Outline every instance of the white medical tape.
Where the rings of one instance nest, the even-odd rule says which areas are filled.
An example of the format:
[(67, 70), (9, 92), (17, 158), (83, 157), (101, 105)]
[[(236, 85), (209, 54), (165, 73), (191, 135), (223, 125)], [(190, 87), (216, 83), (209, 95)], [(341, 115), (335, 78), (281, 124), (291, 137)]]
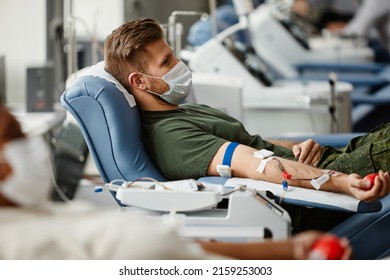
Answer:
[(216, 167), (217, 171), (221, 177), (226, 178), (231, 178), (231, 168), (227, 165), (217, 165)]
[(256, 171), (260, 173), (263, 173), (266, 166), (269, 161), (275, 157), (272, 157), (273, 154), (275, 154), (271, 151), (264, 149), (263, 149), (253, 152), (253, 156), (256, 158), (262, 159), (262, 160), (259, 166)]
[(256, 171), (260, 173), (263, 173), (266, 166), (268, 162), (274, 158), (277, 158), (275, 157), (269, 157), (267, 158), (262, 160), (259, 166)]
[(322, 184), (323, 184), (329, 180), (330, 176), (328, 173), (326, 173), (317, 178), (316, 179), (312, 179), (310, 182), (313, 187), (317, 190), (319, 190), (320, 189)]
[(271, 151), (264, 149), (260, 149), (262, 150), (255, 151), (253, 154), (254, 157), (262, 159), (265, 159), (273, 155), (274, 153)]

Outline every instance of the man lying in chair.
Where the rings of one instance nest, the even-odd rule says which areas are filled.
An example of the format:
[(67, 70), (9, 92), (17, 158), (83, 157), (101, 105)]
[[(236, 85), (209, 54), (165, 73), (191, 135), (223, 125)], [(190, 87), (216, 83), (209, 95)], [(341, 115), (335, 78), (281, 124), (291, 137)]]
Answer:
[[(204, 176), (220, 176), (216, 166), (223, 164), (226, 158), (231, 159), (230, 165), (233, 177), (249, 178), (287, 184), (305, 188), (313, 188), (352, 195), (362, 201), (371, 202), (387, 196), (390, 190), (390, 124), (384, 125), (364, 136), (353, 139), (342, 152), (331, 147), (322, 147), (310, 139), (301, 143), (283, 142), (271, 142), (263, 140), (259, 135), (250, 135), (239, 121), (219, 111), (204, 105), (194, 104), (180, 104), (191, 92), (191, 73), (188, 67), (174, 55), (172, 50), (163, 38), (162, 30), (159, 23), (152, 19), (143, 19), (127, 22), (112, 32), (105, 41), (105, 67), (134, 97), (140, 109), (145, 147), (149, 155), (165, 177), (172, 180), (193, 178), (197, 179)], [(362, 177), (370, 173), (378, 173), (373, 186)], [(273, 152), (272, 161), (264, 155), (253, 154), (263, 149)], [(328, 173), (325, 169), (333, 171)]]

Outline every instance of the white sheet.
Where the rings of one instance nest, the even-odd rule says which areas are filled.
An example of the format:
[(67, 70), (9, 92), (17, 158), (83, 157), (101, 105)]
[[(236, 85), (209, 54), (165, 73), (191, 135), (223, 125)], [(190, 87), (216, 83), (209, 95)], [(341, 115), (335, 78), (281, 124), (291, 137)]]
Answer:
[[(348, 195), (318, 190), (314, 190), (290, 186), (285, 194), (284, 193), (284, 198), (305, 201), (343, 208), (344, 209), (356, 212), (357, 211), (360, 200)], [(239, 178), (230, 178), (225, 184), (225, 186), (236, 186), (244, 184), (249, 188), (252, 188), (257, 190), (264, 191), (269, 190), (275, 195), (281, 197), (283, 194), (283, 189), (281, 184), (270, 183), (268, 182), (256, 180)]]
[(104, 69), (104, 61), (101, 61), (96, 64), (89, 67), (84, 68), (70, 75), (67, 80), (66, 85), (67, 83), (67, 88), (70, 86), (78, 79), (85, 76), (94, 76), (99, 77), (115, 84), (115, 85), (124, 95), (130, 106), (131, 107), (137, 106), (134, 98), (124, 87), (120, 82)]

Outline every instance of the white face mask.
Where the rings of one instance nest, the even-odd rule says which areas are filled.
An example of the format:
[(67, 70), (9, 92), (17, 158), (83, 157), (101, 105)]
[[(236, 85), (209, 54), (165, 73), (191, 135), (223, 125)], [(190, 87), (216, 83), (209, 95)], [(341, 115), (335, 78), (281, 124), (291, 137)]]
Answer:
[(51, 188), (51, 175), (47, 149), (46, 144), (41, 138), (27, 138), (10, 141), (12, 142), (6, 144), (3, 151), (4, 159), (11, 167), (12, 171), (3, 181), (0, 181), (0, 192), (7, 198), (20, 206), (27, 207), (34, 207), (41, 206), (48, 202)]
[(146, 89), (146, 91), (158, 96), (169, 103), (175, 105), (179, 104), (191, 93), (192, 87), (192, 75), (190, 70), (186, 64), (182, 61), (179, 61), (173, 68), (160, 78), (161, 77), (156, 77), (141, 73), (140, 74), (153, 78), (159, 79), (163, 80), (169, 85), (170, 89), (162, 94), (157, 93)]

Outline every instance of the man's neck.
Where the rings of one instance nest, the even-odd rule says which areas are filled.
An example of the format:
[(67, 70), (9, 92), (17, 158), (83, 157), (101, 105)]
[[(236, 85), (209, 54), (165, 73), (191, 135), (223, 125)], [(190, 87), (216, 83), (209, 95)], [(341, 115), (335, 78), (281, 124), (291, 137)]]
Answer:
[(169, 103), (165, 101), (159, 97), (144, 92), (140, 94), (137, 94), (134, 96), (136, 100), (137, 106), (141, 109), (139, 110), (148, 111), (161, 111), (172, 110), (176, 110), (180, 107), (178, 105), (174, 105)]
[(144, 104), (139, 106), (141, 110), (146, 111), (160, 111), (175, 110), (179, 109), (179, 106), (177, 105), (173, 105), (168, 103), (162, 104), (158, 103), (160, 104), (152, 103), (154, 104)]

